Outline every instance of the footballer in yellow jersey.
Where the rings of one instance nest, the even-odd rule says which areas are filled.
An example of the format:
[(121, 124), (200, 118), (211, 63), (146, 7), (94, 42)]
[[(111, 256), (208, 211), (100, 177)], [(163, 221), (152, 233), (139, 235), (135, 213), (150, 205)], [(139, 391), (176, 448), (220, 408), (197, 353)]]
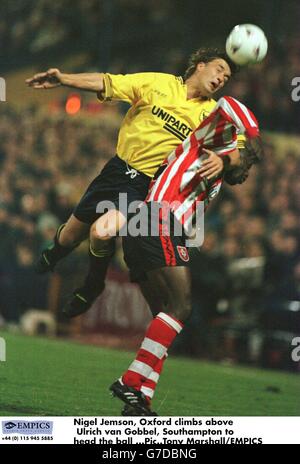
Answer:
[[(188, 68), (183, 78), (168, 74), (156, 73), (140, 73), (128, 75), (101, 74), (97, 73), (65, 74), (56, 69), (51, 69), (46, 72), (37, 74), (26, 81), (28, 85), (36, 89), (50, 89), (60, 85), (95, 92), (102, 101), (116, 100), (128, 102), (131, 106), (125, 117), (120, 129), (116, 153), (90, 185), (67, 222), (58, 229), (53, 245), (42, 252), (36, 267), (37, 272), (42, 273), (53, 270), (58, 261), (65, 257), (84, 239), (90, 234), (90, 269), (82, 287), (76, 290), (73, 297), (64, 309), (65, 315), (72, 317), (85, 312), (104, 288), (105, 277), (110, 260), (114, 252), (114, 237), (126, 221), (126, 211), (121, 211), (120, 194), (126, 194), (128, 204), (134, 201), (142, 202), (146, 197), (151, 179), (161, 163), (171, 151), (189, 135), (210, 112), (215, 105), (214, 94), (223, 88), (235, 70), (235, 66), (224, 53), (214, 49), (200, 49), (191, 56)], [(222, 159), (211, 151), (201, 175), (208, 180), (221, 173), (224, 167)], [(112, 206), (110, 211), (98, 209), (108, 200)]]
[(131, 106), (124, 119), (120, 128), (116, 153), (120, 158), (127, 162), (130, 166), (142, 172), (148, 176), (153, 177), (156, 171), (165, 158), (166, 153), (170, 153), (180, 143), (188, 137), (191, 133), (213, 109), (216, 103), (212, 98), (203, 99), (195, 98), (187, 99), (187, 87), (182, 77), (166, 74), (151, 72), (125, 75), (104, 74), (105, 91), (99, 99), (108, 101), (112, 100), (128, 102)]

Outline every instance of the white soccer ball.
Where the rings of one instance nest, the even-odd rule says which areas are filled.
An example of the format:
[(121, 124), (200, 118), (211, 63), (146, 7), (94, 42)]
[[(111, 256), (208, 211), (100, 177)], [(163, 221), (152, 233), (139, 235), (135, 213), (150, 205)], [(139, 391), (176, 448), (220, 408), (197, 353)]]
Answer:
[(254, 64), (262, 61), (266, 56), (268, 48), (268, 41), (263, 31), (258, 26), (251, 24), (242, 24), (234, 27), (234, 28), (230, 33), (226, 41), (226, 52), (230, 59), (236, 64), (241, 66)]

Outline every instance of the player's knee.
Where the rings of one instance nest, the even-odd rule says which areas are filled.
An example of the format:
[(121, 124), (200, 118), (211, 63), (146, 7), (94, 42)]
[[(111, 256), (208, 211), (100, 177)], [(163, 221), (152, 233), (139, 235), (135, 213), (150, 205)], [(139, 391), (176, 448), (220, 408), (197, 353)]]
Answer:
[(107, 231), (106, 231), (101, 227), (99, 227), (98, 222), (97, 220), (92, 226), (90, 230), (90, 238), (91, 242), (104, 241), (108, 240), (112, 238)]
[(117, 236), (117, 235), (120, 230), (125, 224), (126, 220), (122, 213), (116, 210), (110, 210), (98, 219), (93, 225), (91, 229), (91, 239), (98, 240), (109, 240), (113, 237)]

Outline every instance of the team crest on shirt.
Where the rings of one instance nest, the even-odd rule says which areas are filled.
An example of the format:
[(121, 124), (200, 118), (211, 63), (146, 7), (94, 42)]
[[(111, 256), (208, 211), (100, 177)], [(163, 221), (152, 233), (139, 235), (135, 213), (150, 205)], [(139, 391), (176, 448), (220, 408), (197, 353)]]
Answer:
[(202, 110), (200, 114), (200, 118), (199, 118), (201, 122), (203, 121), (207, 118), (211, 111), (206, 110)]
[(188, 262), (190, 258), (189, 257), (188, 251), (186, 247), (182, 246), (177, 246), (177, 250), (180, 257), (183, 261)]

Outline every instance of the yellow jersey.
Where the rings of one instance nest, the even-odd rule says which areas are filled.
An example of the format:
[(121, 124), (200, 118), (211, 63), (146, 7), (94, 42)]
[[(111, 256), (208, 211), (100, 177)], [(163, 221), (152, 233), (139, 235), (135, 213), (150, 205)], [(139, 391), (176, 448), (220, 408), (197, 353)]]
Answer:
[(153, 177), (158, 168), (170, 152), (189, 136), (208, 115), (217, 103), (214, 99), (201, 100), (197, 98), (187, 100), (187, 87), (182, 78), (169, 74), (149, 72), (123, 75), (104, 74), (105, 91), (97, 96), (102, 101), (123, 101), (129, 103), (131, 107), (125, 116), (119, 131), (117, 150), (118, 156), (132, 167), (148, 176)]

